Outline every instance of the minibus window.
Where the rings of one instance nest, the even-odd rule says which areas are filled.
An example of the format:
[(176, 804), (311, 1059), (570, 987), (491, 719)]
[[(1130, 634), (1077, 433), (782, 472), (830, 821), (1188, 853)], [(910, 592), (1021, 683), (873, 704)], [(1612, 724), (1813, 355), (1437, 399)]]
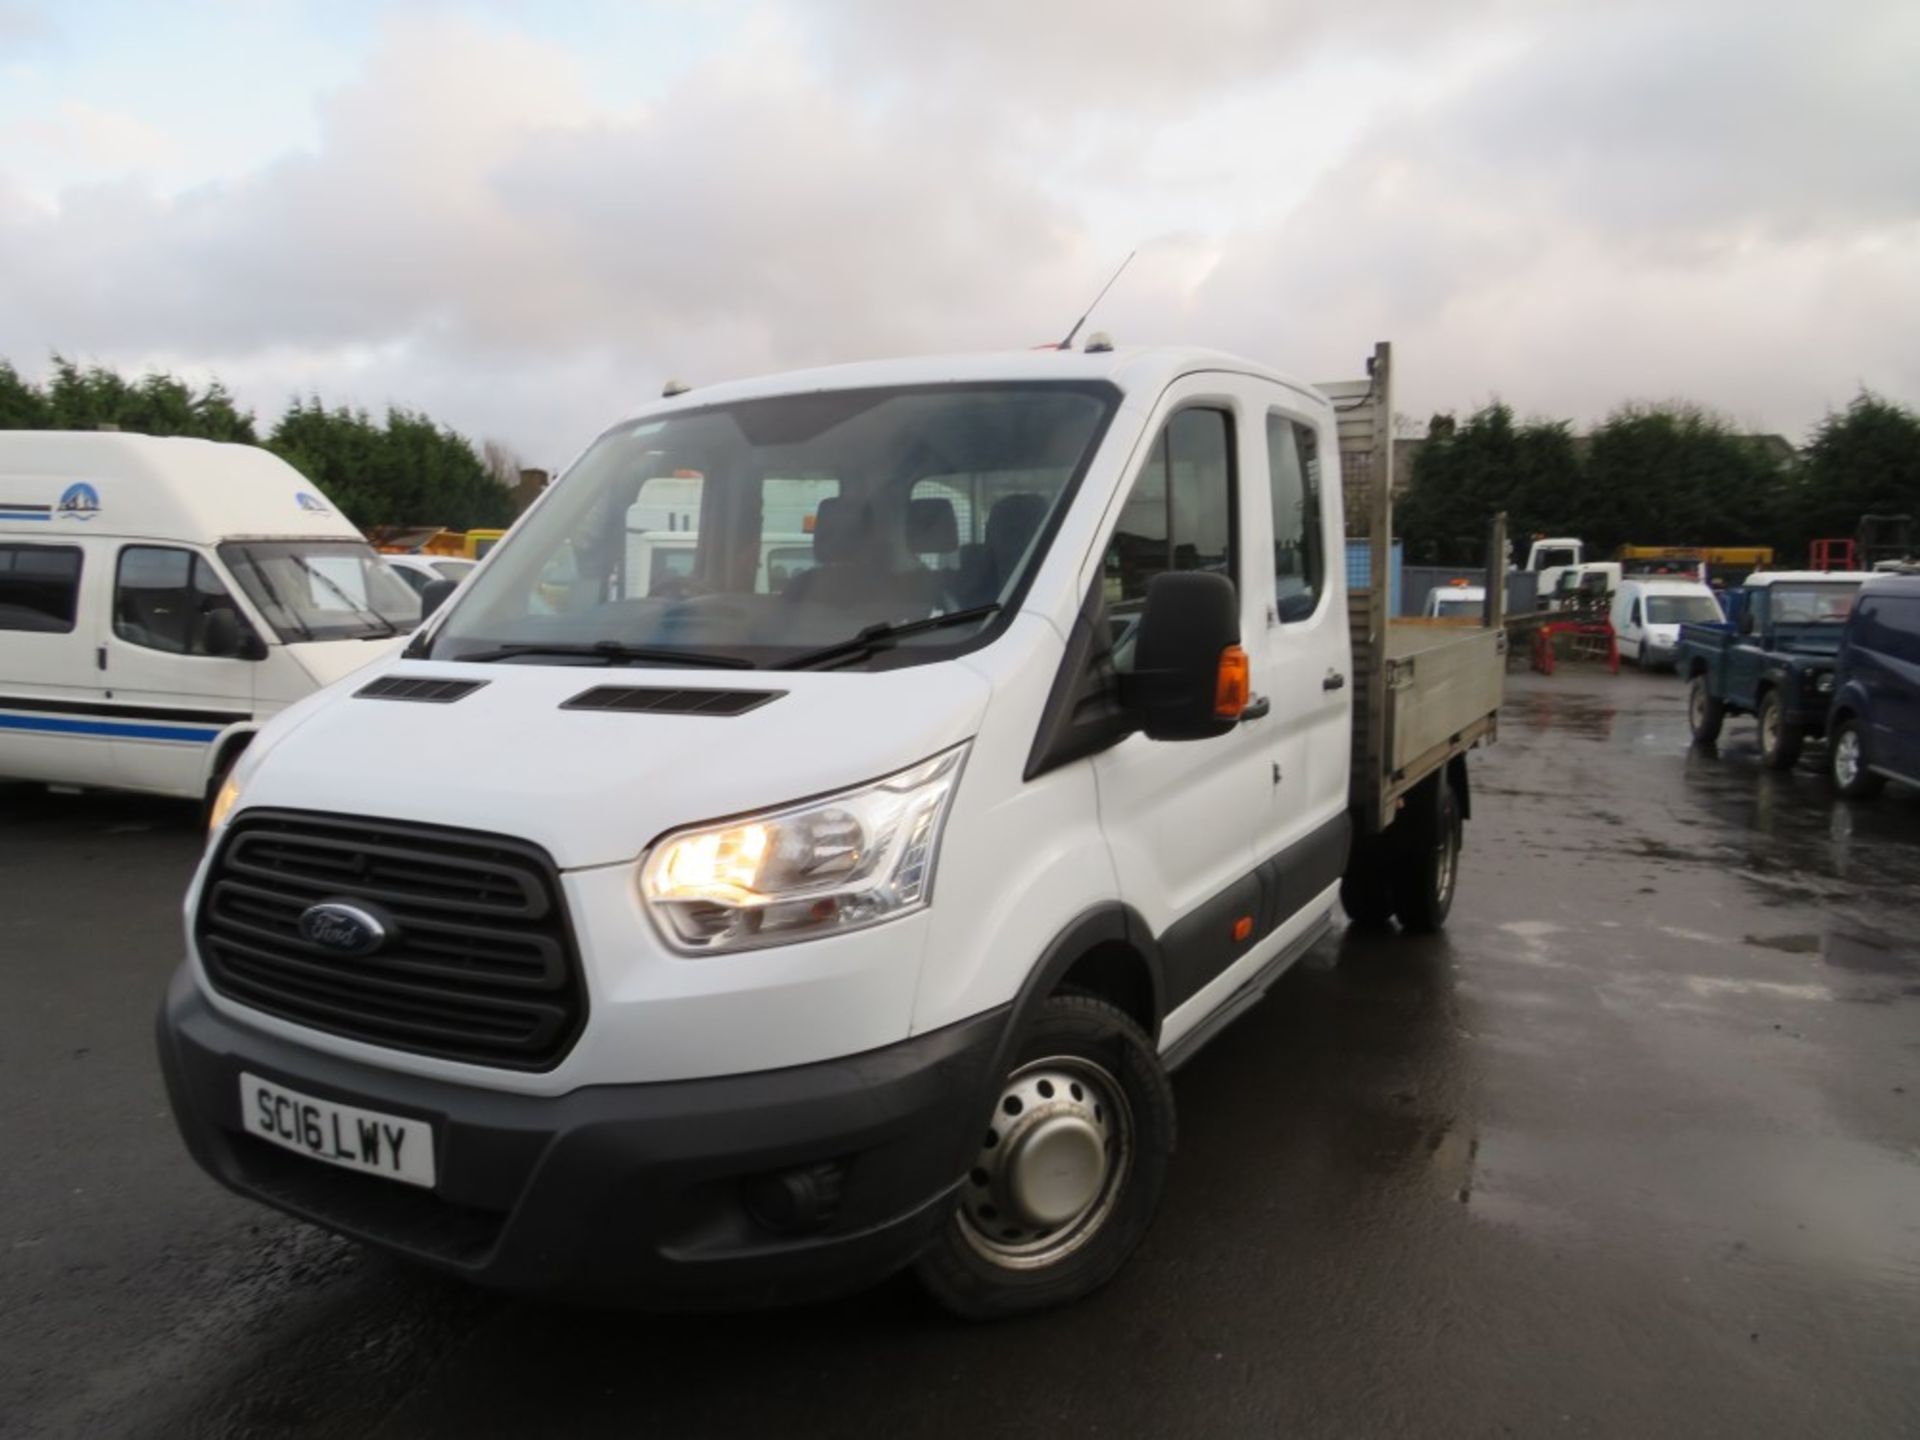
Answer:
[(0, 545), (0, 630), (69, 634), (74, 627), (82, 563), (81, 550), (71, 546)]
[[(504, 651), (517, 663), (608, 663), (616, 651), (683, 652), (691, 662), (771, 666), (842, 643), (875, 626), (917, 626), (898, 643), (850, 653), (835, 666), (898, 666), (946, 656), (992, 633), (1037, 568), (1058, 519), (1117, 407), (1118, 392), (1105, 382), (1045, 380), (818, 391), (723, 403), (620, 426), (600, 438), (514, 531), (504, 550), (454, 600), (427, 653), (441, 659)], [(927, 628), (917, 623), (963, 613), (952, 624)]]

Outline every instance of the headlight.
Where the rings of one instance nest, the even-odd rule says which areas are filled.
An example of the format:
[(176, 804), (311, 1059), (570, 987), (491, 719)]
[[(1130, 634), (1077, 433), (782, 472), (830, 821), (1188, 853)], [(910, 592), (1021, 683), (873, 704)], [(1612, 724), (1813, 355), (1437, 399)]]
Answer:
[(1828, 692), (1833, 689), (1834, 679), (1832, 672), (1822, 672), (1815, 678), (1815, 689), (1820, 692)]
[(964, 745), (871, 784), (792, 807), (669, 834), (654, 847), (642, 866), (640, 884), (647, 906), (670, 944), (687, 954), (735, 950), (807, 939), (873, 924), (923, 908), (930, 900), (940, 835), (965, 754)]
[(210, 834), (219, 830), (226, 821), (241, 795), (241, 787), (233, 775), (229, 774), (224, 780), (211, 803), (208, 813), (208, 829)]

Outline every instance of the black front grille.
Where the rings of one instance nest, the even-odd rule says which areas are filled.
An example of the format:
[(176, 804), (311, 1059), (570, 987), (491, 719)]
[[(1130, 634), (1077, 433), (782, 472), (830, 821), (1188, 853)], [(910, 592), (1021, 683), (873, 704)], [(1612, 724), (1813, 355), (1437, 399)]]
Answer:
[[(474, 1063), (527, 1070), (548, 1070), (566, 1054), (585, 1021), (586, 1001), (556, 871), (544, 852), (523, 842), (474, 832), (297, 812), (257, 811), (240, 815), (222, 842), (208, 876), (196, 923), (196, 939), (211, 985), (232, 999), (300, 1024), (392, 1048)], [(387, 941), (369, 955), (349, 955), (311, 943), (300, 932), (302, 912), (322, 901), (357, 902), (390, 922)]]

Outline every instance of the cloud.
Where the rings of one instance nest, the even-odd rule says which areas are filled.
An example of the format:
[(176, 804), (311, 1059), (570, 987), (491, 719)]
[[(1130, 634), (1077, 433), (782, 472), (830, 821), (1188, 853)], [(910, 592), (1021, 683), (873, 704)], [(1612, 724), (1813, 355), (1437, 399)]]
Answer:
[(5, 59), (40, 47), (55, 38), (55, 28), (45, 12), (38, 7), (13, 0), (0, 0), (0, 59)]
[[(679, 375), (695, 383), (781, 367), (899, 352), (1024, 345), (1058, 336), (1129, 247), (1144, 249), (1095, 322), (1126, 340), (1172, 339), (1237, 349), (1313, 378), (1350, 373), (1375, 338), (1399, 342), (1403, 407), (1418, 414), (1504, 395), (1525, 407), (1591, 419), (1630, 395), (1688, 394), (1760, 426), (1796, 431), (1863, 381), (1920, 400), (1920, 355), (1889, 321), (1920, 301), (1920, 86), (1920, 11), (1892, 2), (1851, 7), (1845, 26), (1807, 4), (1404, 4), (1363, 7), (1192, 0), (1175, 16), (1145, 7), (979, 0), (930, 31), (919, 7), (840, 0), (822, 7), (765, 7), (694, 64), (646, 86), (644, 103), (608, 90), (590, 57), (526, 33), (422, 12), (386, 26), (353, 81), (323, 99), (316, 145), (236, 178), (169, 196), (141, 178), (162, 162), (151, 153), (125, 178), (30, 200), (0, 172), (0, 351), (27, 365), (54, 347), (113, 360), (212, 367), (269, 415), (293, 391), (378, 406), (392, 399), (553, 460)], [(71, 142), (134, 156), (157, 139), (140, 118), (91, 115)]]

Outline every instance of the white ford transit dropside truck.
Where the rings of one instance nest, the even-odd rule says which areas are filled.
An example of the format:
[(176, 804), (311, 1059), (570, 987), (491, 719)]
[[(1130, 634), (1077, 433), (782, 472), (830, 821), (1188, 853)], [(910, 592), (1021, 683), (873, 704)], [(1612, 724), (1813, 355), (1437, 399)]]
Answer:
[[(1388, 625), (1383, 583), (1350, 592), (1343, 566), (1343, 469), (1385, 556), (1392, 405), (1385, 345), (1364, 380), (1318, 390), (1225, 355), (1181, 349), (1026, 353), (864, 364), (680, 394), (605, 432), (396, 659), (291, 709), (266, 729), (225, 786), (186, 909), (189, 954), (163, 1005), (158, 1038), (175, 1115), (198, 1161), (231, 1188), (335, 1230), (490, 1285), (659, 1306), (758, 1304), (842, 1291), (911, 1264), (939, 1301), (969, 1316), (1017, 1313), (1083, 1296), (1116, 1272), (1151, 1222), (1174, 1144), (1173, 1070), (1327, 931), (1340, 896), (1359, 920), (1432, 930), (1451, 905), (1468, 798), (1465, 751), (1493, 737), (1505, 663), (1502, 625)], [(632, 572), (629, 539), (656, 486), (698, 486), (695, 559), (682, 573)], [(811, 556), (773, 584), (761, 543), (799, 493)]]
[(208, 799), (266, 717), (369, 663), (420, 619), (421, 604), (310, 481), (265, 448), (195, 439), (98, 432), (0, 431), (0, 778)]

